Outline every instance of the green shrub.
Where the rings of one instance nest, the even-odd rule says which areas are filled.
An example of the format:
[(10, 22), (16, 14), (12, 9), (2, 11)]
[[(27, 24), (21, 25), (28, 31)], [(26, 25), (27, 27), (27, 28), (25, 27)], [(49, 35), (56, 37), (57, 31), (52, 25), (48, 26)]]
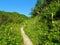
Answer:
[(23, 45), (23, 40), (20, 33), (20, 28), (19, 24), (18, 24), (8, 23), (10, 24), (2, 25), (0, 27), (0, 45)]

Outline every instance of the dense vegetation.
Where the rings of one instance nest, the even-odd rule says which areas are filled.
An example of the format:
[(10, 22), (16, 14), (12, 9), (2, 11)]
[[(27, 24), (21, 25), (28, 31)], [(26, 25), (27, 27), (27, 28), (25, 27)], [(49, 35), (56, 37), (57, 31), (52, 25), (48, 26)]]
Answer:
[(20, 33), (20, 28), (19, 24), (9, 23), (10, 24), (2, 25), (0, 27), (0, 45), (23, 45), (23, 40)]
[(10, 12), (0, 11), (0, 45), (23, 45), (23, 40), (21, 36), (20, 31), (21, 24), (24, 20), (28, 19), (25, 15), (17, 13), (18, 12)]
[[(31, 18), (30, 20), (27, 20), (25, 23), (26, 25), (24, 27), (25, 27), (25, 31), (26, 33), (31, 39), (33, 41), (34, 45), (60, 45), (60, 36), (59, 35), (60, 35), (60, 13), (59, 12), (60, 12), (60, 1), (57, 1), (57, 0), (52, 0), (48, 5), (45, 6), (44, 5), (41, 5), (45, 7), (40, 7), (41, 8), (41, 10), (38, 10), (39, 8), (36, 8), (37, 6), (35, 7), (32, 12), (34, 12), (32, 15), (33, 15), (33, 18)], [(38, 13), (34, 11), (38, 10)], [(37, 9), (35, 10), (35, 9)], [(38, 4), (38, 3), (37, 4)], [(39, 5), (40, 6), (40, 5)], [(39, 12), (40, 11), (40, 12)]]
[(29, 36), (32, 41), (34, 45), (60, 45), (60, 0), (37, 0), (37, 2), (34, 8), (31, 12), (31, 16), (32, 14), (31, 18), (29, 18), (22, 14), (18, 14), (17, 12), (8, 12), (0, 11), (0, 35), (1, 33), (0, 38), (0, 45), (23, 45), (23, 40), (21, 36), (20, 31), (21, 26), (25, 27), (24, 28), (24, 30), (28, 36)]

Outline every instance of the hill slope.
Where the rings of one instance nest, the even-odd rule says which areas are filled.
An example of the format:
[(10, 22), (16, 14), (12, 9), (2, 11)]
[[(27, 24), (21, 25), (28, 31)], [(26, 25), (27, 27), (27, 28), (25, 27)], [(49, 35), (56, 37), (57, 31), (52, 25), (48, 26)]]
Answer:
[(0, 45), (23, 45), (24, 44), (23, 41), (22, 37), (19, 30), (20, 30), (21, 24), (24, 20), (28, 19), (25, 15), (17, 13), (18, 12), (8, 12), (0, 11)]
[(10, 22), (11, 24), (11, 22), (16, 23), (21, 23), (22, 22), (26, 19), (28, 19), (25, 15), (17, 13), (18, 12), (10, 12), (0, 11), (0, 24), (4, 24), (5, 22), (5, 24)]
[[(24, 29), (27, 35), (29, 36), (32, 41), (34, 45), (60, 45), (60, 36), (59, 35), (60, 34), (60, 19), (59, 16), (60, 16), (60, 13), (57, 13), (58, 11), (60, 12), (59, 9), (60, 9), (60, 3), (57, 2), (56, 1), (52, 2), (48, 6), (45, 7), (38, 16), (36, 16), (37, 17), (31, 18), (31, 19), (24, 22), (24, 25), (23, 25), (25, 28)], [(58, 14), (58, 15), (57, 15)], [(57, 19), (58, 18), (58, 19)]]

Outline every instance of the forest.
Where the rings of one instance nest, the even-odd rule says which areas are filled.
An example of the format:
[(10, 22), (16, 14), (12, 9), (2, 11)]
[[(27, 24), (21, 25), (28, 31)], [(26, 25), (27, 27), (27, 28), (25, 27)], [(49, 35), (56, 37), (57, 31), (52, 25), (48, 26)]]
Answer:
[(23, 25), (24, 29), (25, 32), (27, 36), (28, 34), (28, 36), (32, 42), (33, 44), (34, 45), (60, 45), (60, 0), (37, 0), (35, 7), (31, 10), (30, 15), (31, 13), (31, 17), (28, 17), (23, 14), (19, 14), (18, 12), (12, 12), (0, 11), (0, 45), (24, 45), (24, 41), (22, 35), (21, 37), (21, 33), (20, 29)]

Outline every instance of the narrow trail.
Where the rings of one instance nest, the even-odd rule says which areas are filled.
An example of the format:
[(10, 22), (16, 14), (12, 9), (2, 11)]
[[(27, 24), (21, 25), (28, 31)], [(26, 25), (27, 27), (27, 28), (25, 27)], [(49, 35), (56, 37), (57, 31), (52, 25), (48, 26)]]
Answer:
[(31, 41), (27, 35), (25, 33), (23, 27), (21, 27), (21, 34), (23, 38), (24, 42), (24, 45), (33, 45), (32, 41)]

